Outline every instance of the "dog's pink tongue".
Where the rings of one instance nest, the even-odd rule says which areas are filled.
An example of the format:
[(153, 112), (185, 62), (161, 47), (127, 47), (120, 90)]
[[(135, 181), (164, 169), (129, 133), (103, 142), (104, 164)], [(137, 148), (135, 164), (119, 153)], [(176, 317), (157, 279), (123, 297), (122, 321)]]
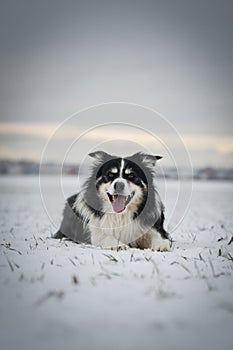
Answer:
[(112, 204), (113, 208), (116, 213), (118, 213), (122, 212), (125, 208), (126, 196), (118, 195), (116, 196), (114, 196)]

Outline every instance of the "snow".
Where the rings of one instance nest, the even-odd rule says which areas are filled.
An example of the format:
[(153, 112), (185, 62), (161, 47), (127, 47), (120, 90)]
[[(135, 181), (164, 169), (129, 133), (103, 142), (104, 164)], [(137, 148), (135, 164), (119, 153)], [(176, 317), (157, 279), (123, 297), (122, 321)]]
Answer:
[[(190, 208), (183, 221), (172, 234), (174, 241), (173, 252), (163, 253), (133, 249), (118, 252), (87, 246), (80, 246), (72, 242), (54, 240), (50, 238), (55, 229), (49, 220), (41, 201), (38, 178), (37, 177), (0, 177), (1, 198), (0, 202), (1, 222), (0, 291), (0, 339), (1, 349), (65, 349), (167, 349), (233, 349), (233, 343), (233, 244), (228, 244), (232, 236), (232, 198), (233, 190), (232, 183), (206, 182), (194, 183), (193, 194)], [(52, 177), (45, 178), (56, 224), (60, 222), (63, 205), (63, 199), (56, 200), (56, 178)], [(166, 183), (166, 200), (167, 218), (172, 209), (173, 195), (176, 184), (172, 181)], [(68, 177), (63, 180), (68, 193), (74, 191), (74, 178)]]

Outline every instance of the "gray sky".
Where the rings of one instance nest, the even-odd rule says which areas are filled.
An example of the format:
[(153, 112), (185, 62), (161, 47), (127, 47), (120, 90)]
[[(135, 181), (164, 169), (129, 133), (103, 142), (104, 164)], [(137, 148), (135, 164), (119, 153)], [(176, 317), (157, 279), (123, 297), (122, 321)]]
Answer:
[[(0, 111), (1, 157), (22, 158), (40, 158), (41, 152), (50, 132), (61, 122), (79, 109), (103, 102), (116, 101), (133, 102), (154, 108), (164, 115), (175, 127), (187, 143), (194, 165), (215, 165), (232, 166), (233, 154), (232, 130), (233, 94), (233, 2), (224, 0), (170, 1), (54, 1), (13, 1), (9, 0), (1, 3), (0, 22), (1, 58), (0, 63), (1, 76)], [(85, 117), (80, 119), (79, 129), (86, 130)], [(141, 123), (143, 118), (131, 116), (131, 123)], [(98, 124), (98, 117), (93, 121), (93, 125)], [(96, 143), (104, 140), (96, 138)]]

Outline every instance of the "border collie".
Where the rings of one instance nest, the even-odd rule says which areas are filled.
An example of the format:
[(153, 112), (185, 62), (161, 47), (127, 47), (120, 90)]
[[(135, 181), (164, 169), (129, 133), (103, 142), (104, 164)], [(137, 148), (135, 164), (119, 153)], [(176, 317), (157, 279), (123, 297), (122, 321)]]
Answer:
[(63, 218), (59, 231), (54, 236), (54, 238), (61, 238), (66, 237), (78, 243), (86, 243), (109, 249), (126, 249), (130, 247), (145, 249), (148, 248), (159, 251), (171, 251), (171, 240), (168, 233), (164, 228), (164, 208), (159, 195), (154, 186), (154, 173), (153, 169), (157, 161), (163, 157), (145, 154), (140, 152), (125, 158), (110, 155), (102, 151), (98, 151), (89, 154), (95, 161), (91, 174), (80, 192), (68, 198), (64, 209)]

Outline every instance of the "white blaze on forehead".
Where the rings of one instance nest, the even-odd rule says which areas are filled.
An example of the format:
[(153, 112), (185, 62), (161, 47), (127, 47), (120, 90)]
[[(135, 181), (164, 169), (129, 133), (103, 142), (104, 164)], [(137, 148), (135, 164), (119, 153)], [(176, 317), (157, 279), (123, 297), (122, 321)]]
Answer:
[(118, 176), (122, 177), (124, 166), (124, 160), (122, 157), (120, 171), (120, 175)]

